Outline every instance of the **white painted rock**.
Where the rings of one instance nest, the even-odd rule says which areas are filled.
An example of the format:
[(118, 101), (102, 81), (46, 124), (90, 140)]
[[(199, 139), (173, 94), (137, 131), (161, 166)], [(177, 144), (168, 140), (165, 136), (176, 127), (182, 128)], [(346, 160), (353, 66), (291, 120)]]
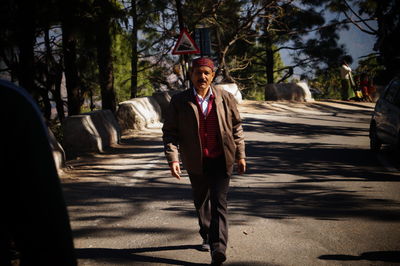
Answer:
[(52, 131), (48, 128), (49, 141), (55, 163), (56, 169), (60, 176), (61, 171), (62, 173), (62, 168), (65, 168), (66, 166), (66, 157), (65, 152), (63, 148), (59, 142), (57, 140)]
[(120, 126), (122, 130), (126, 130), (131, 129), (138, 130), (150, 127), (155, 124), (159, 124), (161, 121), (161, 107), (153, 97), (140, 97), (138, 98), (130, 99), (130, 100), (119, 103), (117, 114), (117, 119)]
[(121, 135), (119, 126), (114, 116), (110, 110), (99, 110), (91, 112), (68, 117), (64, 120), (62, 125), (63, 131), (63, 145), (67, 155), (76, 155), (89, 152), (103, 152), (105, 148), (113, 144), (117, 144), (120, 140)]
[(165, 118), (165, 115), (168, 109), (169, 103), (173, 95), (178, 93), (181, 92), (177, 90), (175, 91), (169, 91), (157, 92), (153, 93), (152, 97), (156, 100), (159, 105), (161, 109), (162, 118)]
[(103, 152), (101, 138), (92, 120), (91, 116), (85, 115), (75, 115), (66, 118), (63, 122), (62, 126), (63, 130), (63, 146), (67, 154), (73, 155), (77, 155), (81, 153), (92, 152)]
[(216, 87), (222, 89), (231, 93), (234, 97), (237, 103), (239, 104), (243, 101), (241, 92), (240, 91), (237, 85), (238, 84), (232, 83), (227, 83), (225, 84), (219, 84), (213, 85)]

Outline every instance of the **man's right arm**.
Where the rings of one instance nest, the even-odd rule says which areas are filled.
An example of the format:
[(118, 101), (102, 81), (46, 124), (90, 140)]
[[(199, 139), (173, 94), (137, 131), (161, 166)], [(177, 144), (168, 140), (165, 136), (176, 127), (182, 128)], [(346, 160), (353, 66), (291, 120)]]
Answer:
[(180, 179), (181, 170), (180, 169), (180, 163), (178, 162), (173, 162), (169, 164), (170, 169), (171, 173), (171, 175), (177, 178), (178, 179)]
[(172, 175), (178, 179), (180, 179), (180, 173), (181, 173), (179, 161), (179, 156), (178, 147), (179, 143), (178, 130), (178, 114), (176, 109), (175, 102), (174, 98), (172, 98), (167, 111), (163, 127), (162, 129), (163, 133), (164, 152), (170, 168)]

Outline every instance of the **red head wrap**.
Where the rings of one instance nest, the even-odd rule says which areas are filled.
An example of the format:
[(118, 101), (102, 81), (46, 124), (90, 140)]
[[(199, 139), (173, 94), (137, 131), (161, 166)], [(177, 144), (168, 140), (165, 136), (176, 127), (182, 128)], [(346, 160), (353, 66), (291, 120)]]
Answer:
[(192, 61), (192, 65), (193, 69), (195, 67), (206, 66), (212, 69), (213, 72), (214, 70), (214, 64), (212, 60), (208, 58), (203, 57), (201, 58), (197, 58)]

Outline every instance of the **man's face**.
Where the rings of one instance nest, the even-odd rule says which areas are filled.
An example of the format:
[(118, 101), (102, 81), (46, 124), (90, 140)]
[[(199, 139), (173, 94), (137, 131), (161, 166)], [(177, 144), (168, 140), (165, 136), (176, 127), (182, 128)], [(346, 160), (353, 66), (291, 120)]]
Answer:
[(196, 89), (200, 90), (204, 90), (208, 89), (208, 88), (212, 82), (215, 74), (210, 67), (206, 66), (201, 66), (199, 67), (195, 67), (192, 71), (191, 76), (191, 80)]

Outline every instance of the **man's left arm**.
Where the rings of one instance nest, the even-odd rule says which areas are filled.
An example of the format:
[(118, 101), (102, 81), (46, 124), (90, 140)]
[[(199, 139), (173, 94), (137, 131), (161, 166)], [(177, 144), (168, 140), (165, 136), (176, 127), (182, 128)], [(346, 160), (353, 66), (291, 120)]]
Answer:
[(232, 94), (230, 101), (231, 99), (232, 125), (232, 132), (236, 147), (235, 157), (238, 171), (239, 174), (243, 174), (246, 170), (246, 164), (245, 157), (246, 159), (245, 151), (245, 147), (244, 134), (242, 124), (242, 122), (239, 111), (238, 111), (235, 99), (234, 98)]

